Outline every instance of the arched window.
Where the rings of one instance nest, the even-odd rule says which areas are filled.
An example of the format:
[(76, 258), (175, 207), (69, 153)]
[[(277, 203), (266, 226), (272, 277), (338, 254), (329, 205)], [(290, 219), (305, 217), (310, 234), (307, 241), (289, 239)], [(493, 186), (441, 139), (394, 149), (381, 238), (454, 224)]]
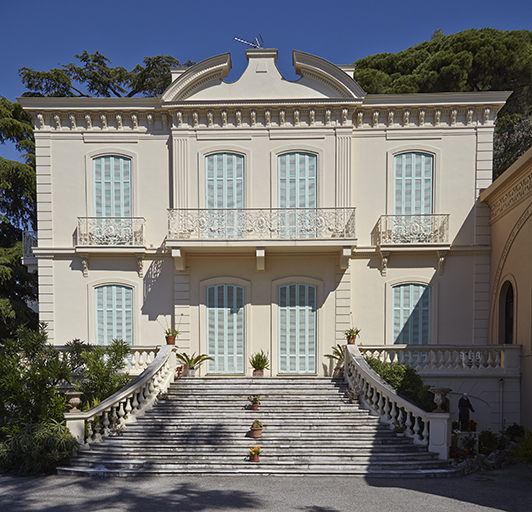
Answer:
[(238, 154), (224, 153), (218, 153), (206, 157), (206, 208), (211, 209), (240, 208), (244, 208), (244, 157)]
[(431, 291), (430, 287), (419, 284), (406, 284), (393, 287), (393, 338), (395, 344), (411, 344), (418, 345), (430, 343), (431, 314)]
[(113, 285), (106, 285), (95, 288), (96, 322), (96, 345), (109, 345), (113, 339), (121, 339), (132, 345), (133, 341), (133, 289), (127, 286)]
[(315, 286), (297, 283), (279, 287), (279, 373), (316, 373), (317, 316), (317, 290)]
[(207, 373), (227, 373), (231, 374), (244, 373), (245, 369), (244, 364), (245, 359), (244, 348), (245, 344), (244, 335), (244, 287), (230, 284), (221, 284), (208, 287), (206, 291), (207, 303), (207, 352), (209, 356), (213, 357), (215, 361), (208, 361)]
[(510, 281), (506, 281), (502, 286), (499, 301), (499, 343), (506, 344), (512, 344), (514, 341), (514, 314), (515, 310), (514, 289)]
[(433, 213), (433, 175), (434, 159), (431, 154), (413, 152), (399, 154), (394, 157), (394, 215), (414, 215), (429, 214)]
[(97, 217), (132, 217), (131, 166), (131, 159), (118, 156), (102, 156), (94, 159), (93, 164), (94, 188), (94, 215)]

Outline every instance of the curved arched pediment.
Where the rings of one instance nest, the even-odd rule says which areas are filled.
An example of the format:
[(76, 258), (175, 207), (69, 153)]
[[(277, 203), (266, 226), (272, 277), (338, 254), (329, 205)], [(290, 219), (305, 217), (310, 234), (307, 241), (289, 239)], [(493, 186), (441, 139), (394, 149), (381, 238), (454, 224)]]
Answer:
[(219, 85), (228, 74), (231, 68), (231, 60), (229, 52), (205, 60), (193, 66), (173, 81), (163, 94), (161, 98), (163, 102), (181, 101), (186, 99), (200, 88), (211, 87), (209, 86)]
[(333, 90), (338, 92), (339, 96), (352, 99), (361, 99), (367, 96), (365, 92), (354, 79), (337, 66), (322, 58), (302, 52), (293, 50), (293, 63), (296, 73), (300, 75), (302, 79), (309, 82), (318, 81), (323, 83)]
[(293, 51), (293, 61), (296, 72), (302, 77), (295, 81), (285, 80), (276, 66), (277, 50), (260, 48), (246, 51), (248, 65), (241, 77), (234, 82), (228, 83), (222, 80), (228, 75), (231, 66), (229, 54), (223, 54), (206, 60), (195, 65), (176, 78), (162, 96), (162, 102), (192, 102), (196, 101), (210, 103), (229, 101), (275, 101), (361, 100), (367, 95), (354, 79), (337, 66), (323, 59), (298, 51)]

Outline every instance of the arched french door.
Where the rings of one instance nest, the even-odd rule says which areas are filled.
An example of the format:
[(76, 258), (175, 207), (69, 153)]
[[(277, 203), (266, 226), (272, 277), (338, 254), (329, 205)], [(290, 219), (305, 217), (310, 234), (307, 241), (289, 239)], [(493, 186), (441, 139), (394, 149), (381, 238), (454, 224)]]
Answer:
[(240, 374), (245, 372), (245, 353), (244, 304), (244, 287), (228, 284), (219, 284), (207, 288), (207, 354), (215, 359), (207, 362), (207, 372), (219, 374)]
[(278, 305), (279, 315), (279, 338), (279, 373), (314, 374), (316, 370), (317, 324), (317, 287), (305, 284), (295, 283), (279, 287), (279, 301)]
[(512, 344), (514, 341), (514, 326), (515, 302), (514, 289), (510, 281), (506, 281), (502, 286), (499, 299), (499, 343), (504, 344)]

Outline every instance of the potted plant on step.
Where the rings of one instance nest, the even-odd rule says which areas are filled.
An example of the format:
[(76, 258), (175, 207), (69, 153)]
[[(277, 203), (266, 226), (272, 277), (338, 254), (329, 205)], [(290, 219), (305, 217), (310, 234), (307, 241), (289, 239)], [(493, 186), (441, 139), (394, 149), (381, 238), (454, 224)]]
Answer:
[(253, 377), (263, 377), (264, 373), (264, 370), (269, 370), (269, 359), (268, 354), (262, 350), (254, 354), (250, 357), (249, 362), (253, 369)]
[(356, 338), (359, 334), (361, 330), (361, 329), (354, 327), (355, 328), (351, 328), (344, 331), (344, 335), (346, 338), (348, 344), (355, 344)]
[(179, 331), (169, 328), (168, 327), (165, 331), (166, 343), (169, 345), (173, 345), (175, 344), (175, 340), (179, 334)]
[(259, 462), (259, 457), (262, 452), (261, 448), (258, 446), (256, 447), (254, 447), (250, 448), (249, 457), (250, 457), (250, 461), (255, 462)]
[(327, 354), (324, 356), (334, 361), (336, 361), (335, 364), (334, 372), (333, 376), (344, 377), (344, 365), (345, 355), (344, 348), (338, 343), (333, 349), (333, 354)]
[(200, 366), (204, 361), (209, 360), (215, 361), (213, 358), (205, 354), (201, 354), (197, 355), (194, 352), (192, 356), (190, 356), (185, 353), (177, 353), (176, 357), (179, 361), (183, 363), (189, 377), (194, 377), (196, 368)]
[(250, 428), (250, 437), (253, 438), (261, 438), (262, 436), (263, 424), (262, 422), (258, 420), (254, 420)]
[(252, 395), (247, 397), (250, 402), (250, 406), (251, 410), (257, 410), (259, 409), (260, 401), (260, 396), (258, 395)]

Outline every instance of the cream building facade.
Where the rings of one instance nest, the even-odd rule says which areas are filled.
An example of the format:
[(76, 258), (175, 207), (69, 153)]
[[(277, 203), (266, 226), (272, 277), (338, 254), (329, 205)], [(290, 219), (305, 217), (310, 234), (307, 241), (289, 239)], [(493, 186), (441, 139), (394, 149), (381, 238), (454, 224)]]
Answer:
[[(494, 120), (510, 93), (500, 92), (383, 95), (367, 95), (353, 79), (353, 67), (336, 66), (320, 58), (294, 50), (293, 63), (300, 80), (286, 81), (276, 66), (277, 50), (247, 50), (248, 67), (236, 82), (225, 81), (232, 64), (229, 53), (217, 56), (189, 68), (173, 70), (171, 85), (160, 98), (19, 98), (34, 120), (37, 156), (38, 232), (24, 261), (39, 272), (40, 318), (47, 323), (51, 342), (60, 345), (74, 338), (104, 344), (118, 336), (137, 346), (155, 346), (164, 342), (164, 327), (179, 329), (179, 350), (213, 355), (214, 359), (199, 370), (204, 375), (250, 375), (249, 356), (262, 349), (270, 354), (270, 374), (325, 375), (332, 369), (325, 355), (344, 340), (343, 331), (352, 326), (361, 328), (361, 346), (415, 349), (409, 356), (425, 360), (432, 347), (446, 347), (448, 358), (488, 344), (490, 256), (489, 208), (478, 200), (480, 192), (491, 184)], [(497, 425), (501, 420), (489, 405), (485, 422)], [(457, 393), (476, 386), (471, 382), (456, 389)]]

